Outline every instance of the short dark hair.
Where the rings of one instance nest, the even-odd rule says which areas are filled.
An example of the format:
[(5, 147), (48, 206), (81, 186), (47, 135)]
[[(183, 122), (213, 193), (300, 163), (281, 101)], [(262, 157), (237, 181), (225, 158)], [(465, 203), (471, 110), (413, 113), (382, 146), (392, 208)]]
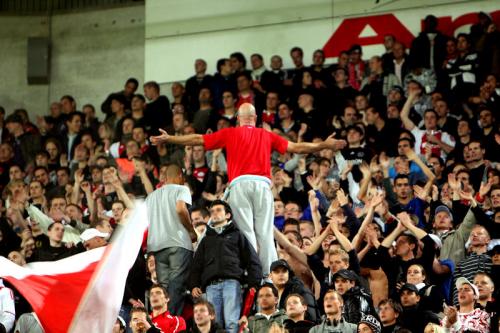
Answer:
[(43, 166), (38, 166), (36, 167), (35, 167), (33, 171), (33, 175), (34, 175), (36, 171), (41, 170), (45, 171), (48, 175), (49, 173), (49, 172), (47, 168)]
[(58, 223), (62, 225), (64, 224), (60, 221), (55, 221), (51, 223), (48, 227), (48, 231), (51, 231), (53, 229), (54, 225)]
[(142, 313), (146, 314), (146, 317), (150, 316), (149, 315), (147, 310), (145, 309), (147, 308), (141, 307), (133, 307), (130, 311), (130, 316), (131, 318), (134, 313)]
[(226, 201), (220, 200), (215, 200), (211, 203), (210, 208), (211, 208), (215, 206), (221, 205), (225, 207), (224, 208), (226, 215), (228, 212), (231, 216), (231, 220), (233, 216), (232, 210), (228, 203)]
[(405, 179), (409, 181), (409, 176), (406, 174), (397, 174), (394, 179), (394, 184), (396, 184), (397, 180), (401, 179)]
[(60, 99), (61, 102), (64, 99), (66, 99), (72, 103), (76, 102), (75, 101), (74, 97), (73, 97), (70, 95), (63, 95)]
[(263, 60), (263, 58), (261, 54), (255, 53), (251, 55), (251, 59), (252, 57), (256, 57), (259, 58), (262, 62)]
[(402, 137), (404, 138), (401, 138), (398, 140), (398, 144), (403, 141), (407, 141), (412, 149), (413, 147), (414, 149), (415, 142), (412, 140), (406, 137)]
[(273, 295), (277, 298), (279, 297), (279, 294), (278, 289), (272, 284), (267, 282), (263, 284), (259, 287), (259, 288), (257, 292), (257, 296), (263, 288), (270, 288), (272, 291)]
[(144, 83), (143, 87), (151, 87), (157, 91), (158, 92), (160, 92), (160, 87), (158, 83), (154, 81), (149, 81), (145, 83)]
[(285, 300), (285, 306), (286, 308), (286, 304), (289, 298), (294, 297), (300, 298), (299, 299), (301, 304), (306, 306), (308, 305), (304, 297), (301, 295), (297, 293), (292, 293), (288, 295)]
[(169, 294), (166, 288), (160, 284), (156, 283), (155, 283), (149, 288), (149, 292), (151, 292), (151, 290), (156, 288), (161, 289), (163, 293), (166, 298), (169, 298)]
[(250, 73), (245, 71), (243, 72), (241, 72), (236, 75), (236, 80), (237, 80), (241, 77), (245, 77), (248, 81), (252, 81), (252, 78)]
[(141, 94), (136, 94), (132, 97), (137, 98), (138, 98), (144, 102), (146, 102), (146, 101), (145, 97)]
[(206, 300), (202, 298), (198, 298), (194, 303), (193, 305), (193, 309), (198, 306), (206, 306), (210, 315), (213, 316), (215, 316), (215, 309), (213, 304)]
[(284, 233), (285, 235), (292, 234), (300, 245), (302, 246), (303, 242), (303, 241), (302, 237), (298, 231), (292, 230), (290, 230)]
[(290, 55), (291, 54), (294, 52), (298, 52), (302, 55), (303, 55), (303, 51), (302, 48), (295, 46), (297, 47), (293, 47), (290, 51)]
[(126, 84), (133, 83), (137, 88), (139, 84), (139, 83), (137, 79), (132, 77), (132, 78), (127, 79)]
[(230, 60), (227, 58), (222, 58), (217, 61), (216, 69), (217, 67), (217, 72), (220, 72), (223, 65), (228, 61)]
[(235, 58), (241, 63), (242, 63), (244, 69), (246, 66), (247, 62), (245, 56), (240, 52), (235, 52), (230, 55), (230, 58)]

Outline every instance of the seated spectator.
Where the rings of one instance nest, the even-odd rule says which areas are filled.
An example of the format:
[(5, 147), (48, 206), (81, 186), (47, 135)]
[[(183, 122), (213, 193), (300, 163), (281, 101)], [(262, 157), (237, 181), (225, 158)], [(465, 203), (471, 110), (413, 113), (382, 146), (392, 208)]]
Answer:
[(381, 325), (380, 323), (374, 316), (370, 315), (364, 315), (361, 319), (361, 320), (358, 324), (358, 333), (380, 333), (381, 331)]
[(156, 327), (152, 322), (148, 314), (146, 309), (143, 307), (136, 307), (131, 310), (130, 315), (130, 321), (129, 325), (133, 333), (161, 333), (161, 330)]
[(282, 328), (287, 317), (286, 313), (282, 310), (278, 310), (277, 306), (278, 304), (278, 291), (272, 284), (264, 283), (259, 289), (257, 293), (257, 305), (259, 309), (259, 312), (247, 319), (245, 316), (240, 319), (241, 323), (249, 333), (266, 333), (274, 322)]
[(194, 303), (193, 308), (193, 325), (186, 330), (186, 332), (191, 333), (199, 333), (203, 332), (212, 333), (222, 333), (226, 332), (216, 321), (216, 315), (214, 307), (211, 303), (201, 298)]
[(397, 302), (391, 299), (383, 299), (378, 305), (378, 312), (382, 326), (381, 333), (393, 333), (398, 332), (398, 330), (402, 328), (399, 324), (399, 318), (403, 310), (402, 309), (401, 305)]
[(169, 313), (168, 308), (169, 297), (166, 289), (159, 285), (154, 285), (149, 289), (151, 308), (152, 306), (151, 320), (155, 325), (161, 332), (170, 333), (177, 333), (182, 331), (186, 329), (186, 324), (183, 318), (178, 316), (174, 316)]
[(286, 308), (286, 313), (288, 317), (284, 322), (284, 327), (288, 332), (293, 333), (307, 333), (315, 324), (313, 321), (305, 320), (305, 316), (307, 311), (308, 306), (305, 300), (301, 295), (297, 294), (289, 294), (285, 300)]

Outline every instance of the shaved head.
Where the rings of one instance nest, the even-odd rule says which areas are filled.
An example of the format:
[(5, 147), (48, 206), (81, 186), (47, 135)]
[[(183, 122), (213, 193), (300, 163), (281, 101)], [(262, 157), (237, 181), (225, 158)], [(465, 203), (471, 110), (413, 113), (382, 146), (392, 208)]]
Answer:
[(166, 174), (166, 179), (167, 183), (183, 184), (183, 174), (182, 170), (178, 165), (172, 164), (167, 167)]
[(255, 126), (257, 118), (255, 108), (252, 104), (248, 103), (243, 103), (238, 110), (238, 119), (240, 126)]

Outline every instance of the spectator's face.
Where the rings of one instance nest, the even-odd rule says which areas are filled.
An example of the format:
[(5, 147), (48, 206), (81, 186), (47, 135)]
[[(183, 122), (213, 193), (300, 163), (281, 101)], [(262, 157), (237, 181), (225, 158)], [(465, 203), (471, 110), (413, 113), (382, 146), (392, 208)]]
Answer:
[(150, 292), (150, 301), (152, 308), (161, 308), (167, 305), (169, 300), (165, 295), (163, 290), (160, 288), (152, 288)]
[(132, 82), (127, 82), (124, 88), (124, 95), (126, 96), (130, 96), (134, 94), (137, 89), (137, 85), (136, 84)]
[(357, 130), (353, 129), (351, 129), (347, 134), (347, 140), (348, 144), (359, 144), (361, 140), (362, 136), (361, 135)]
[(394, 53), (394, 51), (395, 41), (393, 36), (387, 35), (385, 36), (384, 37), (384, 46), (386, 50), (390, 50), (392, 49)]
[(446, 44), (446, 51), (448, 55), (454, 55), (456, 53), (457, 47), (456, 42), (452, 40), (448, 40)]
[(348, 269), (348, 263), (345, 262), (340, 254), (333, 254), (329, 256), (329, 267), (332, 274), (336, 274), (339, 270), (344, 269)]
[(410, 195), (411, 191), (411, 188), (407, 178), (400, 178), (395, 181), (395, 191), (397, 196), (401, 198), (406, 198)]
[(59, 186), (64, 186), (68, 184), (69, 182), (69, 175), (66, 171), (62, 170), (58, 170), (56, 175), (57, 177), (57, 182)]
[(82, 143), (78, 145), (75, 150), (75, 154), (74, 158), (76, 161), (83, 162), (87, 161), (88, 157), (88, 151), (85, 147), (83, 143)]
[(52, 102), (50, 106), (50, 115), (54, 118), (58, 118), (60, 115), (62, 111), (62, 108), (60, 103), (58, 102)]
[(291, 296), (287, 298), (286, 305), (286, 313), (288, 317), (295, 318), (301, 316), (305, 313), (307, 309), (307, 305), (303, 305), (301, 302), (300, 298), (296, 296)]
[(128, 158), (131, 158), (140, 156), (140, 150), (137, 142), (132, 140), (126, 144), (126, 151)]
[(81, 211), (73, 205), (68, 205), (65, 210), (65, 214), (73, 220), (82, 221), (83, 216)]
[(350, 61), (355, 64), (357, 64), (361, 59), (361, 54), (359, 50), (353, 50), (355, 51), (351, 51), (349, 55)]
[(410, 243), (407, 237), (403, 235), (403, 236), (398, 237), (396, 241), (396, 255), (403, 257), (407, 256), (413, 251), (414, 245)]
[(205, 103), (210, 103), (211, 95), (210, 90), (206, 88), (204, 88), (200, 90), (199, 97), (199, 102), (202, 103), (207, 104)]
[(284, 267), (276, 267), (270, 274), (270, 278), (275, 286), (280, 287), (282, 287), (288, 282), (289, 278), (289, 271)]
[(282, 67), (283, 66), (282, 59), (280, 56), (276, 56), (276, 55), (271, 58), (271, 69), (274, 70), (280, 70)]
[(355, 109), (351, 107), (347, 107), (344, 111), (344, 115), (343, 119), (346, 126), (353, 125), (357, 119), (357, 113)]
[(50, 240), (57, 242), (61, 242), (63, 238), (64, 234), (64, 226), (60, 223), (55, 223), (51, 226), (53, 227), (47, 232), (47, 234)]
[(60, 104), (62, 108), (62, 112), (66, 114), (68, 114), (75, 110), (75, 103), (66, 98), (62, 99), (61, 98)]
[(432, 130), (436, 129), (437, 125), (437, 118), (434, 112), (426, 112), (424, 115), (424, 124), (426, 129), (428, 130)]
[(295, 232), (285, 232), (285, 235), (289, 242), (299, 248), (302, 248), (302, 245), (297, 238)]
[(87, 119), (91, 119), (95, 118), (95, 112), (93, 108), (88, 106), (85, 106), (82, 110), (82, 111), (85, 115)]
[(144, 131), (143, 128), (138, 127), (133, 129), (132, 136), (135, 142), (144, 143), (146, 139), (146, 136)]
[(355, 97), (355, 106), (358, 111), (366, 110), (368, 106), (368, 101), (366, 97), (367, 96), (361, 95)]
[(274, 208), (275, 216), (283, 216), (285, 208), (284, 207), (284, 203), (281, 201), (275, 201), (274, 204)]
[(198, 327), (204, 326), (208, 325), (211, 321), (215, 320), (215, 316), (210, 314), (208, 307), (204, 304), (194, 305), (193, 313), (194, 321)]
[(442, 101), (437, 101), (435, 105), (435, 110), (438, 114), (439, 117), (442, 118), (447, 116), (449, 112), (449, 110), (446, 102), (441, 100)]
[(62, 198), (54, 198), (51, 203), (51, 210), (54, 211), (59, 211), (64, 212), (64, 211), (66, 207), (66, 200)]
[(250, 89), (250, 85), (251, 83), (248, 79), (248, 78), (244, 76), (240, 76), (239, 78), (238, 76), (237, 83), (238, 91), (243, 92), (244, 92)]
[(8, 161), (14, 157), (14, 155), (13, 150), (11, 145), (6, 143), (4, 143), (0, 145), (0, 162), (4, 162)]
[(38, 181), (34, 181), (30, 183), (29, 188), (29, 192), (31, 199), (40, 198), (44, 195), (44, 191), (42, 186), (40, 182)]
[(467, 51), (469, 47), (469, 43), (468, 43), (467, 39), (462, 36), (458, 38), (457, 45), (457, 49), (461, 52), (465, 52)]
[(120, 221), (122, 217), (124, 211), (124, 207), (121, 203), (117, 202), (118, 203), (113, 203), (112, 208), (113, 217), (116, 221)]
[(413, 291), (407, 290), (403, 290), (400, 295), (401, 305), (404, 307), (409, 307), (417, 305), (420, 299), (420, 297)]
[(81, 123), (81, 118), (78, 116), (73, 116), (71, 120), (72, 121), (67, 122), (68, 128), (68, 130), (72, 133), (79, 133), (81, 129), (82, 121)]
[(184, 122), (184, 118), (183, 114), (174, 114), (173, 119), (173, 126), (175, 131), (178, 132), (182, 131), (182, 130), (186, 124), (185, 120)]
[(433, 172), (438, 176), (441, 175), (442, 172), (444, 168), (440, 163), (437, 157), (432, 157), (430, 158), (429, 159), (429, 163), (432, 167)]
[(341, 67), (347, 67), (347, 65), (349, 61), (349, 54), (347, 53), (341, 53), (338, 59), (338, 66)]
[(207, 65), (205, 61), (200, 59), (197, 59), (195, 62), (194, 66), (195, 68), (195, 72), (198, 74), (204, 74), (206, 71)]
[(299, 225), (300, 231), (300, 235), (303, 237), (308, 237), (313, 238), (314, 236), (314, 226), (309, 223), (300, 223)]
[(191, 216), (192, 224), (195, 225), (199, 224), (200, 223), (204, 223), (206, 222), (203, 217), (202, 213), (199, 211), (193, 211), (192, 213), (191, 211)]
[(323, 65), (325, 60), (324, 56), (322, 52), (317, 51), (313, 53), (313, 57), (312, 61), (315, 66), (321, 66)]
[(376, 73), (380, 70), (381, 70), (382, 65), (381, 67), (382, 62), (376, 57), (371, 57), (369, 61), (369, 66), (370, 70), (372, 73)]
[(98, 168), (93, 168), (91, 172), (92, 181), (94, 184), (101, 183), (102, 181), (102, 170)]
[(285, 209), (284, 214), (285, 219), (292, 218), (299, 220), (300, 220), (301, 214), (300, 207), (295, 203), (288, 203), (285, 205)]
[(477, 274), (474, 278), (473, 283), (478, 287), (479, 293), (479, 299), (484, 300), (488, 300), (492, 297), (494, 290), (494, 285), (491, 279), (485, 275), (483, 274)]
[(276, 93), (268, 93), (267, 97), (266, 98), (266, 110), (276, 110), (278, 106), (279, 101), (278, 96)]
[(275, 308), (277, 304), (277, 297), (275, 297), (273, 293), (271, 288), (267, 287), (264, 287), (259, 290), (257, 297), (257, 302), (259, 307), (264, 311), (268, 311)]
[(375, 122), (377, 114), (375, 113), (373, 108), (369, 108), (366, 112), (366, 120), (369, 125), (373, 125)]
[(85, 135), (83, 135), (81, 141), (84, 147), (88, 149), (92, 149), (94, 148), (95, 144), (94, 140), (93, 140), (91, 135), (87, 134)]
[(479, 121), (482, 128), (490, 128), (493, 124), (493, 118), (492, 114), (490, 110), (482, 110), (480, 114)]
[(328, 315), (336, 315), (343, 312), (342, 311), (343, 304), (336, 293), (328, 292), (324, 297), (324, 305), (325, 313)]
[(471, 133), (470, 128), (468, 122), (464, 121), (459, 121), (457, 128), (458, 136), (460, 137), (468, 135)]
[(344, 278), (342, 277), (337, 277), (335, 281), (335, 290), (341, 295), (343, 295), (349, 290), (353, 287), (355, 286), (355, 282)]
[(468, 284), (461, 284), (463, 285), (458, 288), (458, 301), (460, 305), (469, 305), (475, 302), (475, 297), (473, 288)]
[(391, 103), (398, 103), (402, 98), (402, 96), (399, 90), (393, 89), (389, 91), (388, 97), (388, 101)]
[(231, 68), (233, 72), (237, 72), (242, 70), (243, 69), (243, 64), (235, 57), (231, 57), (230, 60)]
[(420, 266), (416, 265), (412, 265), (408, 268), (407, 273), (407, 279), (406, 277), (407, 283), (411, 284), (416, 285), (425, 281), (425, 275), (423, 275), (422, 269)]
[(173, 84), (171, 88), (172, 94), (172, 95), (174, 98), (182, 96), (184, 92), (184, 88), (180, 83), (176, 82), (174, 83)]
[(487, 232), (484, 228), (485, 227), (477, 226), (472, 229), (472, 230), (469, 238), (471, 246), (474, 247), (480, 247), (488, 245), (490, 238)]
[(279, 107), (278, 111), (278, 115), (280, 119), (281, 120), (285, 119), (289, 119), (290, 118), (292, 113), (288, 106), (285, 104), (281, 104)]
[(387, 115), (388, 119), (399, 119), (400, 115), (399, 109), (394, 105), (389, 105), (387, 109)]
[(407, 151), (411, 149), (411, 146), (409, 142), (407, 141), (400, 141), (398, 144), (398, 155), (403, 156), (401, 155), (405, 155)]
[(293, 62), (296, 67), (299, 67), (303, 65), (303, 56), (302, 52), (298, 51), (295, 51), (291, 53), (291, 57)]
[(212, 223), (217, 224), (223, 223), (230, 219), (230, 214), (225, 212), (225, 207), (222, 205), (216, 205), (210, 208), (210, 217), (212, 221)]
[(145, 105), (144, 101), (140, 98), (138, 97), (134, 97), (132, 98), (131, 107), (133, 111), (144, 110), (144, 105)]
[(43, 169), (37, 169), (34, 174), (34, 178), (45, 186), (49, 183), (49, 179), (47, 171)]
[(495, 189), (491, 191), (490, 196), (490, 200), (491, 198), (493, 208), (497, 208), (500, 207), (500, 189)]
[(395, 312), (393, 307), (390, 304), (386, 303), (387, 304), (380, 305), (379, 308), (379, 315), (381, 323), (385, 326), (386, 326), (390, 325), (396, 321), (399, 315)]
[(413, 92), (418, 92), (420, 95), (422, 91), (421, 86), (414, 82), (410, 82), (409, 84), (408, 82), (408, 94), (412, 93)]
[(392, 48), (393, 53), (394, 57), (394, 58), (398, 60), (403, 58), (405, 53), (404, 48), (404, 46), (400, 43), (395, 43), (393, 47)]
[(147, 314), (143, 312), (133, 312), (131, 316), (130, 323), (129, 325), (133, 332), (136, 333), (145, 333), (146, 331), (143, 321), (147, 321)]
[(234, 108), (235, 102), (235, 100), (231, 92), (224, 92), (222, 96), (222, 100), (224, 108), (228, 109), (230, 108)]
[(149, 100), (153, 100), (157, 95), (158, 94), (156, 90), (153, 86), (145, 86), (144, 89), (144, 96)]
[(252, 69), (258, 69), (262, 67), (263, 66), (263, 62), (261, 58), (257, 56), (252, 56), (250, 60), (251, 62)]
[(305, 87), (312, 85), (313, 80), (312, 79), (311, 73), (307, 72), (304, 72), (302, 78), (302, 82), (303, 86), (307, 86)]
[(484, 151), (485, 150), (481, 149), (480, 143), (476, 142), (474, 142), (469, 145), (469, 151), (471, 155), (471, 159), (475, 161), (480, 161), (483, 159), (484, 155)]
[(335, 81), (337, 84), (340, 83), (345, 83), (347, 79), (347, 77), (344, 70), (343, 69), (339, 69), (335, 71), (334, 75)]
[(14, 263), (20, 266), (22, 266), (26, 265), (26, 262), (24, 257), (20, 252), (16, 251), (13, 251), (8, 254), (8, 259)]

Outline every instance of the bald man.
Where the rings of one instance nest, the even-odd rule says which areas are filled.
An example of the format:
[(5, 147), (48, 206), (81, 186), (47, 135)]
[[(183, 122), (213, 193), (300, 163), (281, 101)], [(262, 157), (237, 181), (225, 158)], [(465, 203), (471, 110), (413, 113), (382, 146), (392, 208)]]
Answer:
[(146, 202), (148, 210), (149, 228), (147, 242), (147, 253), (153, 253), (156, 265), (157, 280), (168, 292), (170, 296), (169, 311), (174, 315), (182, 314), (184, 293), (186, 289), (186, 282), (189, 275), (189, 269), (193, 255), (192, 242), (196, 241), (197, 237), (190, 221), (190, 216), (187, 205), (191, 205), (191, 196), (189, 188), (184, 185), (184, 179), (182, 171), (177, 165), (171, 165), (167, 167), (165, 185), (148, 195)]
[(313, 143), (304, 142), (300, 143), (290, 142), (276, 134), (255, 126), (257, 118), (254, 106), (248, 103), (240, 105), (237, 116), (239, 127), (223, 129), (212, 134), (201, 135), (195, 134), (180, 136), (169, 136), (166, 131), (160, 130), (162, 135), (151, 137), (151, 142), (155, 145), (161, 143), (169, 143), (183, 145), (204, 145), (206, 151), (222, 148), (226, 149), (228, 176), (230, 184), (227, 200), (233, 212), (233, 220), (257, 251), (262, 265), (264, 277), (268, 275), (271, 263), (278, 259), (273, 237), (274, 201), (270, 188), (271, 182), (271, 154), (273, 150), (283, 154), (287, 152), (294, 153), (310, 153), (327, 148), (336, 150), (341, 149), (346, 145), (345, 141), (335, 139), (331, 136), (324, 141)]

